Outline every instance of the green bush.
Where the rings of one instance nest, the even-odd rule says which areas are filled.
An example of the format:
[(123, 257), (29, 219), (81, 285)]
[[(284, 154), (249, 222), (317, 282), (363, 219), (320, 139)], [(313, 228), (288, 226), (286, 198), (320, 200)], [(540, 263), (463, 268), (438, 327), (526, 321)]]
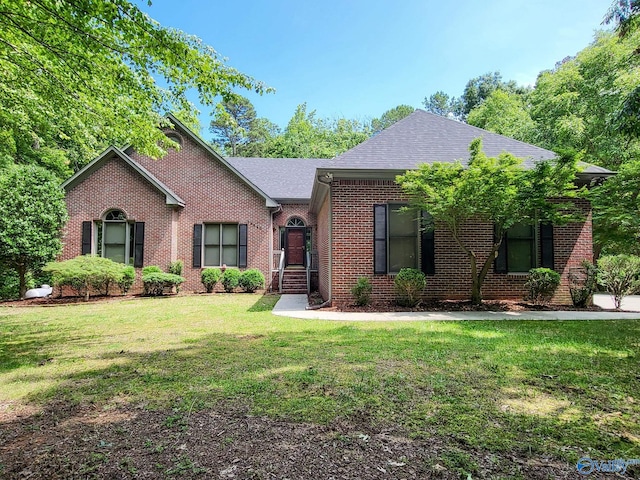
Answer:
[(635, 293), (640, 287), (640, 257), (622, 254), (620, 255), (604, 256), (598, 259), (597, 264), (598, 270), (597, 275), (598, 283), (610, 294), (614, 301), (615, 308), (619, 309), (624, 296)]
[(240, 287), (244, 289), (247, 293), (252, 293), (259, 289), (264, 287), (265, 283), (265, 278), (261, 271), (257, 269), (248, 269), (241, 273), (238, 282)]
[(415, 307), (420, 303), (422, 294), (426, 286), (426, 275), (418, 269), (404, 268), (395, 276), (394, 285), (396, 296), (396, 303), (401, 306), (410, 307)]
[(170, 273), (175, 275), (182, 276), (183, 272), (184, 263), (182, 260), (179, 260), (172, 262), (169, 264), (168, 273)]
[(121, 277), (117, 282), (122, 294), (126, 294), (129, 291), (135, 280), (135, 270), (133, 266), (126, 266), (122, 271)]
[(356, 306), (364, 306), (370, 304), (370, 299), (372, 292), (372, 285), (367, 277), (360, 277), (357, 282), (351, 290), (352, 295), (354, 296)]
[(239, 270), (234, 268), (227, 268), (222, 275), (221, 282), (226, 292), (229, 293), (233, 292), (236, 287), (237, 287), (239, 283), (240, 275), (241, 275)]
[(573, 305), (576, 307), (585, 307), (590, 304), (597, 285), (597, 267), (587, 260), (583, 260), (580, 267), (571, 268), (568, 275), (569, 283), (569, 289)]
[(143, 268), (143, 278), (142, 276), (144, 294), (151, 296), (162, 296), (167, 290), (172, 291), (174, 287), (177, 292), (179, 286), (186, 280), (181, 276), (170, 273), (164, 273), (158, 266), (151, 266)]
[(120, 283), (123, 279), (124, 273), (127, 268), (124, 264), (116, 263), (109, 259), (90, 255), (86, 255), (60, 262), (50, 262), (43, 268), (43, 272), (49, 272), (52, 277), (52, 284), (59, 289), (61, 295), (63, 287), (68, 286), (79, 296), (83, 296), (88, 300), (92, 292), (104, 295), (108, 295), (112, 285)]
[(219, 268), (204, 268), (201, 273), (201, 281), (205, 288), (207, 293), (212, 293), (214, 290), (216, 285), (220, 280), (222, 273)]
[(525, 284), (525, 288), (528, 290), (527, 299), (531, 301), (536, 305), (544, 305), (548, 304), (555, 293), (560, 283), (560, 274), (549, 268), (536, 268), (530, 270), (528, 278)]

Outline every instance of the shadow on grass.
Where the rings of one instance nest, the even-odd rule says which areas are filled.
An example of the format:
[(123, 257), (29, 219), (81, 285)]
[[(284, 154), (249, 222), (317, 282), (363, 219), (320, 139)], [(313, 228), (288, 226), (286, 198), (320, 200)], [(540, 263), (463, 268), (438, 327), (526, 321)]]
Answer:
[(269, 293), (265, 293), (259, 297), (257, 301), (246, 311), (251, 312), (260, 312), (271, 311), (277, 302), (280, 298), (280, 294)]
[[(440, 436), (460, 445), (492, 451), (554, 456), (574, 461), (586, 450), (595, 458), (640, 457), (640, 409), (635, 399), (640, 398), (637, 375), (639, 324), (621, 322), (467, 322), (391, 328), (364, 328), (348, 325), (322, 331), (312, 330), (206, 335), (181, 348), (141, 353), (120, 352), (101, 355), (101, 359), (113, 362), (107, 367), (70, 374), (58, 373), (56, 387), (40, 390), (29, 398), (35, 403), (119, 405), (123, 402), (151, 409), (169, 409), (180, 412), (198, 411), (224, 405), (242, 406), (254, 414), (320, 424), (357, 419), (377, 429), (392, 423), (417, 438)], [(58, 335), (50, 341), (62, 341)], [(26, 354), (26, 349), (12, 352)]]

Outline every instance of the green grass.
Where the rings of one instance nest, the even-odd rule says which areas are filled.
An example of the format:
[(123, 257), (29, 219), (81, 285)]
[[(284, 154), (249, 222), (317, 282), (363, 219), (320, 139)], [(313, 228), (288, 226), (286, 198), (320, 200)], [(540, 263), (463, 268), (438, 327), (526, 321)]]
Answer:
[(377, 428), (393, 422), (417, 438), (441, 437), (454, 446), (445, 460), (473, 472), (469, 451), (479, 450), (527, 455), (534, 454), (574, 461), (585, 452), (593, 458), (640, 458), (640, 321), (529, 322), (525, 321), (451, 322), (345, 323), (291, 319), (274, 316), (269, 312), (277, 297), (215, 294), (40, 308), (0, 308), (0, 402), (43, 404), (52, 400), (76, 403), (94, 402), (107, 408), (130, 403), (150, 409), (173, 409), (177, 414), (166, 419), (179, 427), (184, 412), (231, 404), (250, 409), (251, 413), (324, 424), (339, 419), (363, 421)]

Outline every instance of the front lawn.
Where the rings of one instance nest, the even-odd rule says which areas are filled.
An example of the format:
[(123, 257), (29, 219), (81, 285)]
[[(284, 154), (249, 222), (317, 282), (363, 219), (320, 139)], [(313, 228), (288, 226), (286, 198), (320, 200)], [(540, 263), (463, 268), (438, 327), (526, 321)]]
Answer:
[[(434, 448), (412, 466), (414, 472), (449, 478), (530, 476), (533, 471), (576, 474), (575, 461), (584, 456), (599, 460), (640, 458), (640, 321), (529, 322), (525, 321), (463, 322), (345, 323), (289, 319), (274, 316), (269, 312), (277, 296), (215, 294), (38, 308), (0, 308), (0, 431), (0, 474), (14, 471), (8, 441), (15, 442), (24, 423), (35, 422), (40, 411), (90, 409), (97, 411), (135, 411), (164, 416), (168, 427), (197, 428), (184, 420), (211, 412), (238, 412), (270, 421), (327, 426), (338, 441), (363, 442), (382, 431)], [(405, 458), (390, 464), (406, 467), (414, 460)], [(167, 474), (184, 459), (162, 471)], [(106, 463), (101, 456), (96, 472)], [(204, 479), (212, 472), (203, 467)], [(193, 477), (200, 471), (187, 468)], [(629, 467), (627, 475), (640, 472)]]

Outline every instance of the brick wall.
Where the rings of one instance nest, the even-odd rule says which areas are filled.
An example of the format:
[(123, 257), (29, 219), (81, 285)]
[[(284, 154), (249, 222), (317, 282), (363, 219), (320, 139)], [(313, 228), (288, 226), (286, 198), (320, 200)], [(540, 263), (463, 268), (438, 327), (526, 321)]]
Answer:
[(317, 245), (319, 266), (318, 285), (318, 290), (324, 299), (328, 299), (330, 295), (329, 258), (330, 240), (329, 236), (330, 226), (329, 222), (330, 212), (330, 195), (328, 194), (319, 210), (317, 217), (317, 222), (318, 226), (317, 230), (318, 240)]
[(117, 157), (106, 161), (85, 180), (68, 191), (66, 197), (69, 218), (63, 237), (64, 246), (61, 256), (63, 260), (73, 258), (81, 254), (82, 221), (100, 220), (109, 209), (119, 209), (125, 212), (129, 220), (145, 222), (145, 244), (144, 261), (145, 265), (157, 264), (162, 265), (168, 264), (171, 248), (171, 220), (173, 207), (166, 205), (164, 196), (153, 187), (127, 164)]
[[(331, 201), (333, 229), (331, 246), (332, 250), (332, 286), (331, 297), (335, 304), (353, 302), (350, 290), (360, 276), (366, 276), (372, 281), (374, 298), (378, 300), (393, 300), (393, 275), (373, 275), (373, 204), (406, 203), (407, 198), (392, 180), (335, 180), (332, 185), (332, 196)], [(435, 255), (436, 275), (428, 277), (425, 299), (470, 299), (471, 285), (471, 275), (468, 257), (444, 230), (435, 228)], [(580, 264), (583, 259), (592, 259), (592, 239), (590, 205), (585, 201), (577, 201), (579, 206), (585, 214), (586, 221), (554, 228), (555, 270), (562, 274), (562, 282), (555, 301), (569, 304), (568, 277), (569, 269)], [(482, 292), (485, 299), (522, 299), (526, 275), (496, 274), (491, 270), (485, 281)], [(471, 223), (463, 229), (463, 241), (478, 252), (487, 252), (493, 239), (493, 225)], [(322, 295), (327, 298), (327, 288), (323, 284), (321, 272), (320, 282)], [(478, 254), (478, 265), (485, 261), (486, 256)], [(323, 214), (318, 215), (318, 224), (322, 223)]]
[(64, 259), (81, 254), (81, 221), (98, 219), (107, 209), (120, 208), (132, 219), (145, 222), (144, 265), (158, 265), (165, 270), (173, 259), (184, 260), (184, 274), (186, 281), (182, 290), (191, 291), (203, 291), (200, 276), (201, 268), (192, 268), (193, 225), (207, 222), (218, 223), (243, 223), (248, 225), (248, 268), (260, 268), (268, 282), (270, 275), (270, 248), (272, 244), (271, 214), (263, 198), (203, 148), (183, 135), (180, 151), (171, 151), (161, 160), (153, 160), (134, 152), (129, 155), (148, 170), (184, 200), (185, 207), (176, 209), (177, 236), (173, 254), (171, 248), (172, 224), (172, 208), (166, 205), (164, 196), (157, 191), (136, 172), (119, 159), (110, 161), (66, 193), (70, 217), (65, 237)]
[(134, 152), (130, 155), (185, 201), (185, 207), (178, 212), (178, 232), (177, 257), (184, 261), (185, 290), (202, 291), (203, 287), (200, 281), (201, 268), (192, 267), (193, 225), (207, 222), (216, 223), (239, 223), (248, 225), (247, 268), (258, 268), (269, 280), (270, 272), (271, 218), (269, 210), (265, 205), (265, 199), (259, 195), (229, 169), (210, 155), (207, 151), (187, 137), (182, 135), (182, 144), (179, 151), (172, 150), (160, 160), (154, 160)]

